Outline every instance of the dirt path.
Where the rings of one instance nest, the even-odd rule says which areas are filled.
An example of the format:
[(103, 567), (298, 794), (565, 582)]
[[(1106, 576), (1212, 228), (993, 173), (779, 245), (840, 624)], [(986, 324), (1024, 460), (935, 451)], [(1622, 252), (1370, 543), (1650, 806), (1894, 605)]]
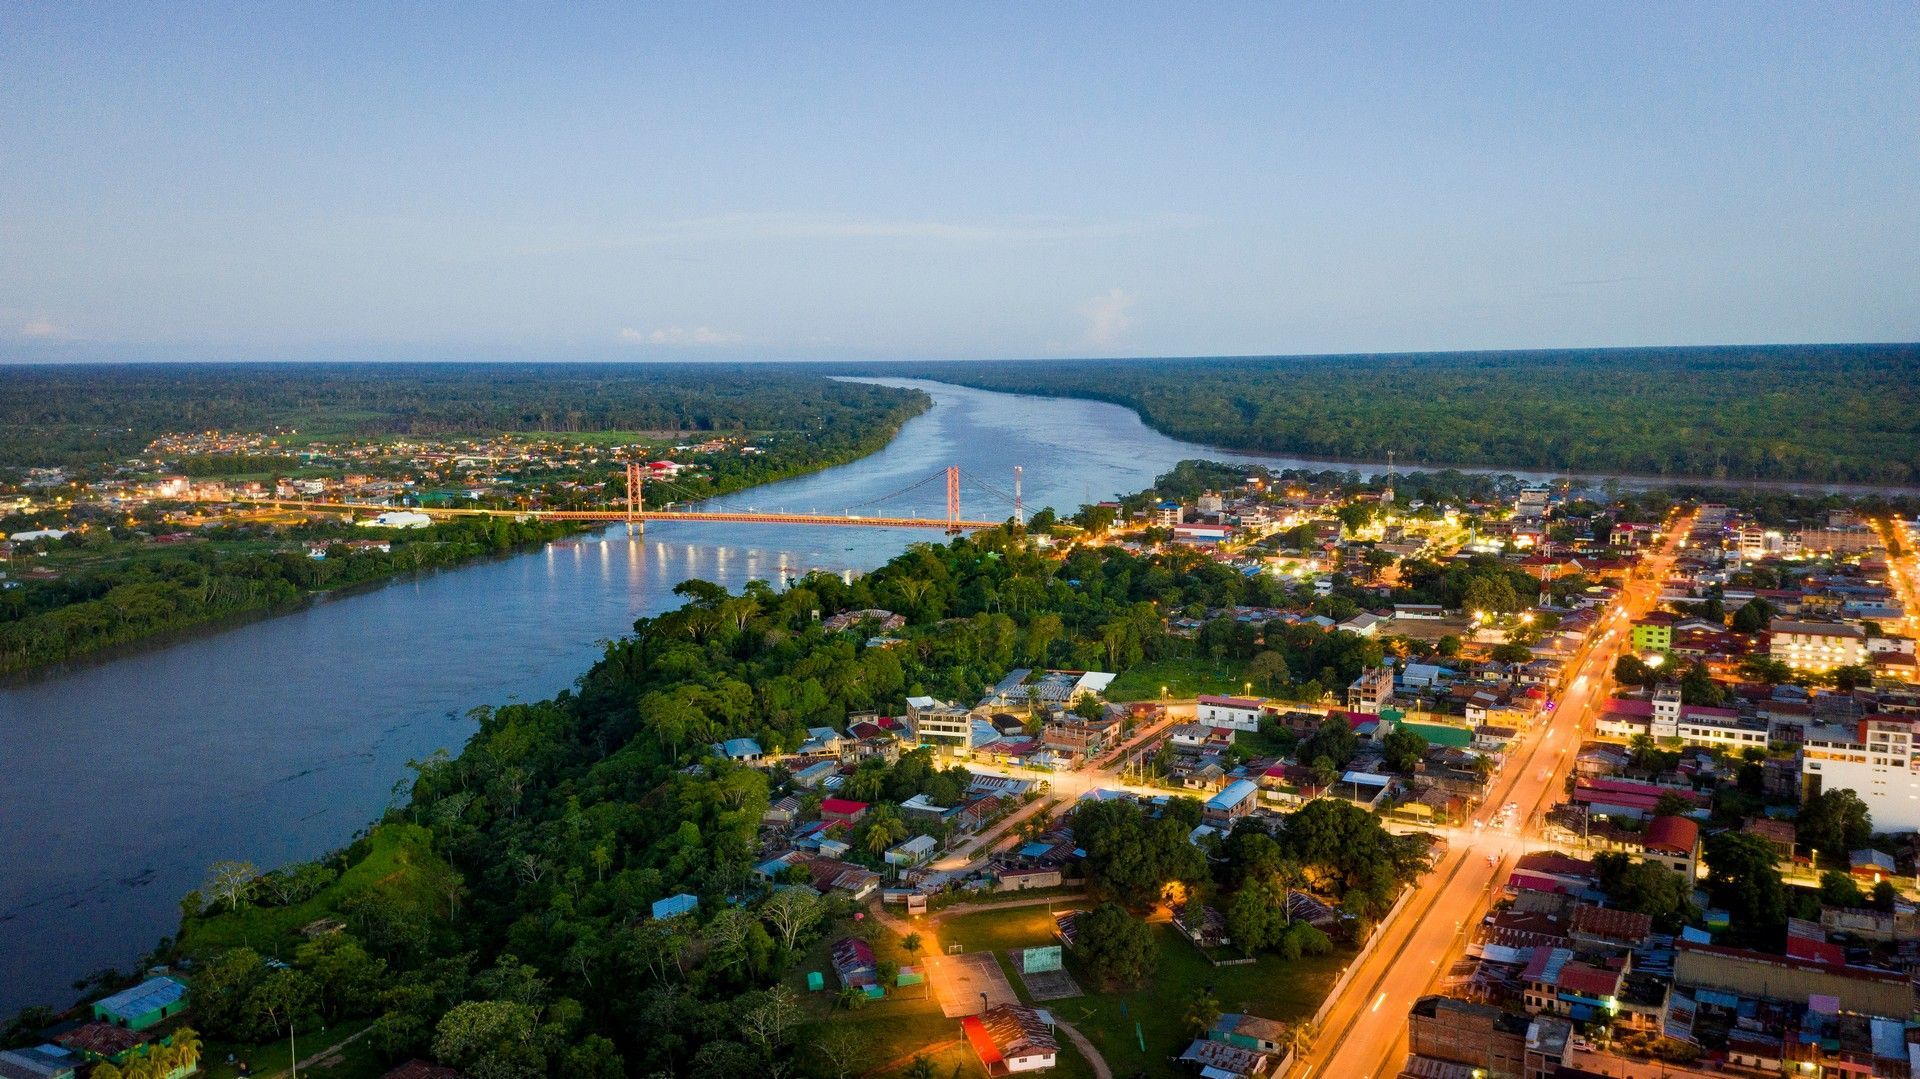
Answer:
[(1113, 1073), (1095, 1046), (1082, 1034), (1055, 1014), (1055, 1028), (1071, 1040), (1082, 1056), (1094, 1070), (1097, 1079), (1113, 1079)]
[[(299, 1061), (297, 1067), (303, 1070), (338, 1063), (340, 1053), (345, 1047), (370, 1033), (373, 1028), (369, 1026)], [(283, 1069), (273, 1075), (270, 1079), (281, 1079), (292, 1074), (291, 1069)]]

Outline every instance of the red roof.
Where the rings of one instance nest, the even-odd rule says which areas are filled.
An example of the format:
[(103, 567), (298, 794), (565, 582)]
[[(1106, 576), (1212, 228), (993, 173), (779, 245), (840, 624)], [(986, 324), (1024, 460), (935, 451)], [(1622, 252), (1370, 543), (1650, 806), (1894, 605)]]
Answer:
[(821, 801), (821, 811), (823, 815), (829, 815), (851, 817), (862, 813), (869, 807), (868, 803), (838, 798), (828, 798)]
[(1002, 1055), (979, 1016), (971, 1015), (962, 1018), (962, 1026), (969, 1042), (990, 1075), (994, 1071), (994, 1066), (1003, 1063)]
[(1796, 936), (1789, 936), (1786, 942), (1786, 955), (1792, 958), (1830, 965), (1842, 966), (1846, 964), (1845, 950), (1838, 945), (1824, 940), (1817, 940)]
[(1676, 854), (1692, 855), (1696, 851), (1698, 840), (1698, 825), (1690, 819), (1673, 816), (1654, 817), (1647, 825), (1643, 837), (1643, 848)]
[(1619, 987), (1620, 975), (1617, 971), (1607, 970), (1577, 962), (1568, 962), (1561, 968), (1556, 985), (1560, 989), (1597, 997), (1607, 997), (1615, 995)]
[(1197, 698), (1198, 704), (1206, 704), (1243, 709), (1258, 710), (1262, 708), (1262, 702), (1256, 699), (1225, 696), (1203, 695)]

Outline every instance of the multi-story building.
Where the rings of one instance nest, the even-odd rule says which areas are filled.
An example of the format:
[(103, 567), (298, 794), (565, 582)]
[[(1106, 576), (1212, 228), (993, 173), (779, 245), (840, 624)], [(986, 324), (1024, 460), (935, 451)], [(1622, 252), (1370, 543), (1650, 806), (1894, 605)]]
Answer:
[(1865, 663), (1867, 634), (1862, 626), (1836, 623), (1803, 622), (1776, 618), (1769, 627), (1769, 653), (1772, 658), (1795, 670), (1818, 672)]
[(1374, 715), (1379, 714), (1392, 700), (1394, 688), (1394, 673), (1391, 666), (1383, 664), (1365, 671), (1350, 684), (1347, 693), (1347, 707), (1349, 711)]
[(1852, 789), (1867, 806), (1876, 830), (1890, 832), (1920, 830), (1920, 755), (1916, 755), (1913, 726), (1919, 717), (1872, 714), (1851, 726), (1821, 726), (1809, 728), (1801, 753), (1803, 782), (1808, 796), (1829, 789)]
[(1669, 652), (1672, 648), (1675, 617), (1665, 612), (1652, 612), (1643, 619), (1634, 622), (1631, 631), (1631, 647), (1638, 652)]
[(973, 744), (972, 713), (967, 709), (944, 703), (930, 697), (909, 697), (908, 702), (908, 727), (918, 744), (940, 747), (961, 751), (971, 750)]

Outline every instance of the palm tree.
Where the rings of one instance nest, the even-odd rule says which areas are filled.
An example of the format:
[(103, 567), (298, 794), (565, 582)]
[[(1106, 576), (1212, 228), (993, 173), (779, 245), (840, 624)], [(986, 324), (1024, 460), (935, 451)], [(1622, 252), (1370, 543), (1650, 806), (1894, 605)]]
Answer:
[(904, 823), (888, 809), (874, 809), (867, 823), (867, 830), (864, 845), (870, 854), (879, 855), (906, 837), (907, 829)]
[(181, 1026), (172, 1036), (170, 1043), (178, 1056), (180, 1063), (190, 1068), (197, 1067), (202, 1053), (202, 1043), (196, 1031), (189, 1026)]

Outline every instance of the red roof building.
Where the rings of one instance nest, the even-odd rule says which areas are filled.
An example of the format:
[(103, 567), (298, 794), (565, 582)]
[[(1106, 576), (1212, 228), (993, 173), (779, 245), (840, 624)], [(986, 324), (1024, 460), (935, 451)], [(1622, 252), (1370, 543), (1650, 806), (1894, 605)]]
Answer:
[(821, 816), (823, 821), (851, 824), (858, 821), (869, 808), (868, 803), (838, 798), (826, 798), (821, 803)]

